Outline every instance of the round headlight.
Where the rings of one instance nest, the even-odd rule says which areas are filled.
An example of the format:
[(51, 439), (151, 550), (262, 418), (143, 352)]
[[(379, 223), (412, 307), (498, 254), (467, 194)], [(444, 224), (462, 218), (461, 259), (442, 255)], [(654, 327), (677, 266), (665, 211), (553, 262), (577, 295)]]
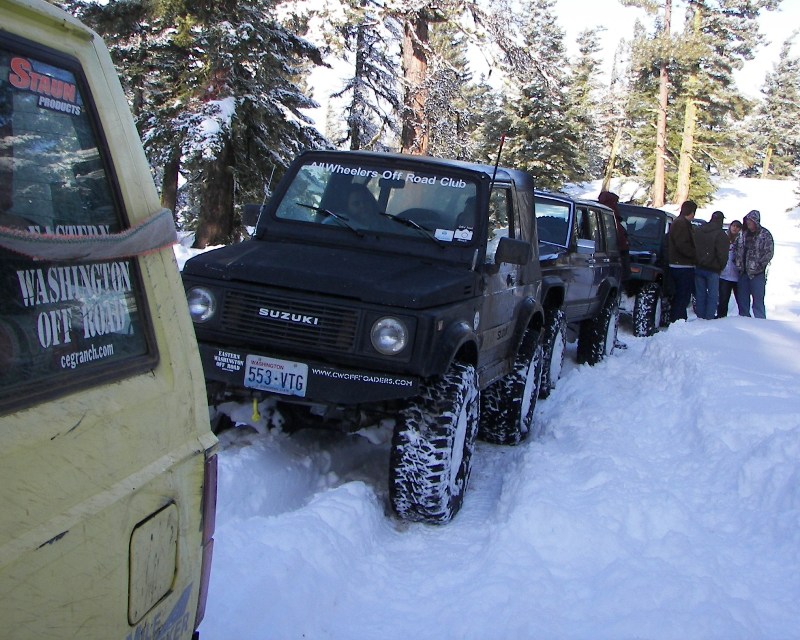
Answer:
[(194, 323), (204, 323), (216, 313), (216, 299), (211, 291), (202, 287), (192, 287), (187, 293), (187, 299), (190, 315)]
[(373, 326), (371, 332), (371, 339), (373, 347), (380, 353), (386, 355), (393, 355), (398, 353), (404, 349), (407, 343), (408, 337), (408, 332), (406, 326), (400, 320), (390, 317), (385, 317), (376, 321)]

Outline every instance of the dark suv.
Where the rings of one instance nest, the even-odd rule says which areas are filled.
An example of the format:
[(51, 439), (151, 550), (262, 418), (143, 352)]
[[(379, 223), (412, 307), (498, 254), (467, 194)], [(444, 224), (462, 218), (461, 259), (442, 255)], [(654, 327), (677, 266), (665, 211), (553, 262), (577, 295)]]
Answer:
[(656, 208), (619, 203), (618, 209), (627, 233), (630, 246), (630, 278), (625, 282), (623, 305), (632, 318), (633, 332), (636, 336), (651, 336), (661, 327), (669, 325), (669, 302), (672, 292), (668, 266), (667, 247), (667, 235), (674, 215)]
[(540, 397), (546, 397), (555, 385), (561, 372), (566, 342), (577, 340), (577, 356), (580, 363), (596, 364), (614, 350), (618, 323), (618, 305), (622, 276), (622, 268), (613, 211), (596, 202), (575, 199), (566, 195), (536, 191), (535, 208), (539, 239), (539, 255), (543, 276), (543, 305), (545, 310), (544, 361)]
[(460, 508), (469, 477), (477, 429), (487, 441), (516, 444), (530, 432), (541, 372), (543, 314), (531, 176), (519, 171), (423, 157), (357, 152), (313, 151), (297, 158), (261, 213), (253, 239), (200, 255), (186, 262), (183, 276), (212, 404), (231, 398), (274, 398), (285, 413), (325, 425), (358, 429), (386, 416), (395, 419), (389, 479), (392, 508), (403, 518), (433, 522), (447, 522)]

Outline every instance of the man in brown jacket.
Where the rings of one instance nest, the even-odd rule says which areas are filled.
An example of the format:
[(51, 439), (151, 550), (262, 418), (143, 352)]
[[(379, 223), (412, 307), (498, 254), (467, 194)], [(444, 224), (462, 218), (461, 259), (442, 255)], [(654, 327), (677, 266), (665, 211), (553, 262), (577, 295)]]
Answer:
[(696, 312), (699, 319), (715, 319), (719, 298), (719, 277), (727, 262), (729, 243), (727, 235), (723, 229), (724, 214), (720, 211), (715, 211), (708, 222), (695, 229), (694, 234), (696, 253), (695, 282)]
[(681, 206), (679, 216), (672, 222), (668, 236), (668, 254), (670, 274), (674, 284), (674, 291), (671, 302), (671, 322), (681, 319), (687, 320), (687, 308), (690, 302), (694, 279), (696, 252), (691, 221), (695, 216), (698, 204), (688, 199)]

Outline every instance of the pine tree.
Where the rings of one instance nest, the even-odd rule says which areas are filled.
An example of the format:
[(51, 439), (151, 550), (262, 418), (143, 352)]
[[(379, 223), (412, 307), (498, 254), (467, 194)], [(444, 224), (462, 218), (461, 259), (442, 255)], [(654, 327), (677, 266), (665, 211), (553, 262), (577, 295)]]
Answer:
[[(671, 201), (678, 202), (690, 198), (702, 203), (714, 191), (713, 176), (726, 173), (742, 165), (744, 156), (738, 124), (747, 114), (751, 104), (736, 89), (732, 73), (748, 59), (757, 43), (758, 27), (756, 19), (761, 11), (774, 8), (777, 0), (689, 0), (684, 33), (667, 43), (657, 37), (660, 24), (651, 35), (640, 33), (635, 41), (633, 64), (637, 74), (633, 99), (634, 106), (636, 147), (644, 159), (650, 156), (642, 127), (648, 122), (648, 112), (657, 110), (655, 98), (657, 91), (655, 79), (658, 74), (659, 60), (668, 59), (669, 101), (666, 117), (667, 126), (664, 149), (666, 191)], [(649, 169), (645, 175), (651, 178)]]
[[(279, 174), (301, 149), (326, 144), (301, 110), (317, 106), (301, 90), (297, 76), (302, 59), (323, 63), (318, 49), (277, 22), (274, 3), (261, 1), (113, 0), (106, 5), (81, 4), (74, 7), (81, 17), (108, 38), (113, 58), (133, 98), (134, 113), (151, 162), (161, 170), (165, 185), (176, 183), (178, 169), (187, 178), (188, 212), (197, 212), (196, 247), (229, 242), (239, 237), (234, 208), (238, 202), (261, 201), (273, 172)], [(126, 19), (133, 14), (135, 22)], [(141, 59), (141, 65), (130, 64)]]
[(531, 65), (517, 66), (511, 79), (515, 86), (512, 94), (503, 100), (507, 133), (505, 162), (531, 173), (535, 178), (537, 187), (553, 189), (560, 188), (566, 181), (579, 180), (587, 175), (587, 167), (582, 165), (577, 150), (579, 138), (575, 125), (568, 117), (567, 78), (566, 73), (567, 63), (563, 42), (563, 32), (557, 25), (553, 10), (554, 0), (531, 0), (525, 5), (523, 13), (527, 18), (522, 36), (524, 50), (531, 60)]
[(432, 52), (430, 40), (432, 25), (446, 23), (457, 26), (461, 17), (470, 13), (477, 22), (484, 13), (473, 0), (415, 0), (411, 3), (407, 0), (384, 0), (386, 11), (401, 24), (403, 33), (401, 51), (404, 95), (403, 100), (401, 142), (401, 152), (425, 155), (429, 153), (430, 135), (425, 109), (430, 86), (428, 80)]
[(567, 91), (567, 116), (575, 128), (577, 139), (576, 151), (578, 165), (586, 168), (587, 172), (581, 179), (598, 178), (602, 176), (604, 168), (604, 149), (611, 145), (603, 139), (603, 131), (600, 126), (600, 115), (601, 109), (600, 88), (597, 75), (600, 64), (598, 56), (600, 50), (598, 29), (590, 29), (582, 32), (578, 38), (579, 56), (571, 68), (571, 79)]
[(791, 177), (800, 165), (800, 58), (791, 55), (791, 49), (793, 36), (783, 43), (779, 59), (772, 71), (766, 77), (762, 90), (763, 100), (758, 109), (758, 115), (755, 121), (755, 139), (758, 149), (756, 157), (761, 161), (760, 173), (762, 178), (773, 177)]
[(346, 124), (344, 135), (335, 141), (337, 145), (347, 142), (350, 149), (354, 150), (367, 148), (386, 151), (387, 146), (384, 142), (388, 137), (399, 134), (397, 114), (402, 107), (399, 82), (399, 60), (395, 48), (399, 49), (400, 38), (399, 25), (393, 17), (385, 12), (383, 6), (374, 0), (349, 0), (342, 4), (343, 12), (338, 16), (329, 11), (323, 14), (333, 27), (335, 45), (352, 64), (353, 72), (342, 88), (334, 93), (332, 98), (346, 98)]
[(686, 56), (686, 72), (681, 94), (684, 104), (684, 121), (681, 150), (674, 201), (679, 202), (690, 197), (702, 202), (714, 191), (711, 174), (723, 174), (740, 162), (742, 156), (738, 142), (732, 134), (735, 130), (734, 124), (745, 116), (750, 105), (736, 90), (733, 71), (741, 68), (744, 61), (752, 58), (759, 34), (757, 19), (761, 11), (777, 8), (777, 0), (691, 0), (687, 23), (688, 38), (693, 46), (690, 55)]
[(433, 25), (430, 38), (431, 56), (426, 91), (428, 98), (425, 105), (426, 126), (429, 133), (429, 153), (434, 156), (461, 159), (473, 159), (477, 153), (474, 135), (483, 119), (482, 108), (486, 101), (485, 97), (491, 90), (486, 83), (474, 84), (468, 64), (466, 35), (452, 23), (443, 22)]
[(599, 134), (604, 147), (600, 152), (603, 165), (601, 190), (610, 190), (612, 177), (618, 172), (628, 177), (635, 174), (630, 152), (630, 121), (629, 112), (632, 81), (630, 77), (629, 45), (622, 39), (615, 52), (610, 83), (603, 93), (596, 115), (598, 122)]

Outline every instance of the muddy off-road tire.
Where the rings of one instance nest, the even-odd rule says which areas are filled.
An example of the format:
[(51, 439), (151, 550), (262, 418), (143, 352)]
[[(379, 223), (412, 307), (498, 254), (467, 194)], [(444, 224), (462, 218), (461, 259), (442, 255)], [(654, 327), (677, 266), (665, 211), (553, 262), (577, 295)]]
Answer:
[(545, 324), (543, 335), (543, 363), (541, 381), (539, 389), (539, 398), (547, 398), (555, 386), (561, 374), (567, 342), (566, 333), (566, 315), (564, 310), (560, 308), (546, 311)]
[(393, 435), (390, 460), (389, 481), (390, 500), (395, 514), (404, 519), (438, 524), (448, 522), (460, 510), (468, 483), (478, 426), (479, 396), (476, 370), (472, 365), (454, 363), (448, 373), (423, 385), (421, 392), (400, 414)]
[(619, 306), (616, 296), (609, 296), (601, 312), (594, 318), (582, 321), (579, 331), (577, 358), (578, 362), (593, 365), (597, 364), (613, 352), (616, 340), (619, 318)]
[(516, 445), (529, 436), (534, 426), (534, 410), (538, 396), (542, 372), (543, 352), (541, 333), (529, 328), (524, 336), (515, 360), (513, 371), (484, 390), (481, 395), (481, 414), (479, 435), (482, 439), (495, 444)]

